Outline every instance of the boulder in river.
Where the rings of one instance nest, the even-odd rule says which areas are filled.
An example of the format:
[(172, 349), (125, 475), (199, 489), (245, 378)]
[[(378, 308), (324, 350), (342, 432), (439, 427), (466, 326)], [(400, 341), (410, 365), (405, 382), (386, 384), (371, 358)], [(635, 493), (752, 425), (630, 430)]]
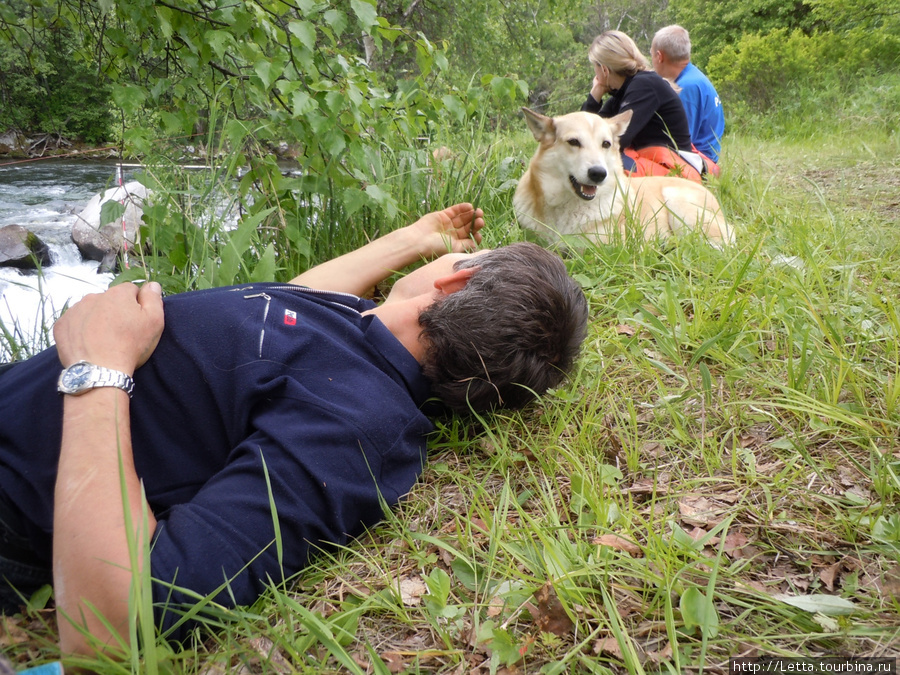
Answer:
[(14, 129), (10, 129), (0, 134), (0, 154), (8, 156), (21, 157), (26, 157), (30, 141), (20, 132)]
[(34, 233), (19, 225), (11, 225), (0, 228), (0, 266), (31, 270), (50, 265), (51, 261), (49, 247)]
[[(114, 268), (117, 256), (138, 246), (143, 212), (142, 204), (150, 193), (146, 187), (137, 181), (131, 181), (121, 186), (107, 190), (91, 199), (78, 217), (72, 229), (72, 238), (84, 259), (101, 261), (101, 270)], [(121, 204), (125, 210), (103, 208), (109, 202)], [(117, 214), (112, 220), (108, 217), (111, 212)]]

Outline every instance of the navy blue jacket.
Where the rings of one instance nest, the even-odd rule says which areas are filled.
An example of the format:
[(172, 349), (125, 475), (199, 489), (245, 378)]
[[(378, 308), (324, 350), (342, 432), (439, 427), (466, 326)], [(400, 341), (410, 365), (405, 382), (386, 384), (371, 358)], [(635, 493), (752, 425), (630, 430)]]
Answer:
[[(191, 595), (166, 587), (167, 582), (204, 596), (227, 581), (230, 586), (215, 599), (223, 605), (252, 604), (270, 578), (275, 583), (301, 570), (317, 547), (345, 542), (382, 518), (384, 505), (393, 505), (414, 485), (426, 459), (426, 437), (433, 427), (421, 410), (429, 389), (417, 362), (376, 317), (359, 314), (375, 305), (352, 296), (318, 292), (286, 284), (258, 284), (173, 295), (165, 299), (166, 328), (152, 358), (135, 373), (135, 389), (131, 404), (132, 443), (136, 469), (158, 523), (150, 558), (155, 596), (163, 629), (179, 618), (161, 607), (195, 602)], [(61, 367), (54, 347), (0, 374), (0, 490), (26, 515), (34, 548), (49, 563), (51, 552), (53, 494), (61, 439), (62, 399), (55, 389)], [(283, 546), (280, 552), (274, 542), (276, 521)]]

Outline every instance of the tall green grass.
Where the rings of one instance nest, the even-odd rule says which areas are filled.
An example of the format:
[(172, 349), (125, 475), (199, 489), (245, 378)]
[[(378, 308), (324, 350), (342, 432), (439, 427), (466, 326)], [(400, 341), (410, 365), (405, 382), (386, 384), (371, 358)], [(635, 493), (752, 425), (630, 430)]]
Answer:
[[(717, 251), (695, 236), (647, 244), (631, 240), (566, 253), (566, 262), (591, 300), (591, 330), (571, 381), (522, 412), (437, 419), (428, 468), (410, 496), (373, 531), (345, 548), (326, 553), (287, 586), (276, 586), (252, 608), (221, 613), (182, 651), (146, 640), (130, 662), (91, 664), (98, 673), (140, 672), (149, 663), (157, 672), (565, 673), (723, 672), (731, 656), (892, 656), (900, 655), (900, 329), (896, 186), (900, 185), (896, 127), (884, 128), (877, 96), (861, 93), (834, 112), (844, 125), (813, 106), (774, 135), (760, 122), (733, 124), (725, 141), (722, 178), (712, 185), (737, 232), (738, 245)], [(158, 270), (173, 288), (220, 281), (209, 269), (223, 265), (230, 235), (248, 237), (229, 264), (235, 278), (252, 277), (272, 246), (274, 277), (288, 279), (304, 267), (437, 207), (474, 200), (487, 213), (486, 245), (495, 246), (522, 238), (511, 211), (512, 190), (534, 147), (523, 129), (490, 130), (485, 126), (407, 149), (382, 148), (380, 172), (397, 203), (395, 217), (337, 213), (326, 203), (293, 198), (291, 178), (269, 173), (273, 186), (248, 203), (246, 194), (233, 199), (247, 214), (269, 212), (244, 235), (229, 234), (198, 214), (206, 198), (172, 191), (161, 224), (185, 217), (183, 233), (207, 221), (208, 229), (179, 238), (190, 263)], [(18, 625), (33, 628), (33, 638), (1, 647), (15, 661), (52, 657), (53, 628), (34, 623), (46, 616), (36, 609)], [(438, 162), (431, 152), (442, 145), (451, 153)]]

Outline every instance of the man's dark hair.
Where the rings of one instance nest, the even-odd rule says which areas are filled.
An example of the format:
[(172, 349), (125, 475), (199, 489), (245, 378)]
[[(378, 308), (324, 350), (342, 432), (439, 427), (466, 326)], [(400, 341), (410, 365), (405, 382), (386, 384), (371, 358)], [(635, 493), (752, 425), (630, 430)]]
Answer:
[(463, 288), (442, 298), (423, 311), (419, 317), (425, 349), (423, 369), (432, 386), (432, 393), (454, 410), (483, 412), (497, 407), (518, 408), (562, 381), (574, 363), (586, 334), (588, 307), (582, 288), (568, 274), (563, 262), (557, 255), (532, 243), (517, 243), (458, 262), (456, 268), (476, 267), (476, 271)]

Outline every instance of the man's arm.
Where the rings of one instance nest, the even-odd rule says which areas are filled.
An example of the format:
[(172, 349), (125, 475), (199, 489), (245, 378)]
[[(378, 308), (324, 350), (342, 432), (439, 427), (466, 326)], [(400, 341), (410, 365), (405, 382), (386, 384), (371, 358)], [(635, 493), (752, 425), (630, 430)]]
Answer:
[(443, 210), (427, 214), (414, 223), (389, 233), (356, 250), (312, 268), (293, 279), (291, 283), (317, 289), (344, 292), (360, 296), (364, 295), (380, 282), (409, 265), (422, 260), (428, 260), (448, 252), (464, 252), (475, 248), (481, 240), (480, 230), (484, 225), (483, 211), (465, 203), (455, 205)]
[[(140, 481), (136, 474), (132, 454), (128, 394), (114, 387), (101, 387), (77, 396), (65, 396), (62, 441), (55, 494), (53, 546), (53, 570), (61, 648), (64, 653), (91, 653), (91, 644), (78, 627), (85, 630), (102, 644), (110, 644), (114, 635), (103, 623), (127, 640), (129, 615), (129, 591), (132, 579), (128, 545), (129, 537), (143, 545), (140, 535), (151, 538), (157, 522), (142, 499)], [(160, 285), (151, 282), (139, 288), (131, 284), (118, 285), (104, 293), (87, 296), (61, 316), (53, 328), (59, 356), (64, 366), (80, 360), (131, 374), (149, 358), (162, 332), (164, 319)], [(149, 531), (140, 534), (144, 507), (149, 515)], [(126, 529), (125, 508), (129, 512), (133, 530)], [(129, 495), (126, 504), (122, 503), (122, 481)]]

